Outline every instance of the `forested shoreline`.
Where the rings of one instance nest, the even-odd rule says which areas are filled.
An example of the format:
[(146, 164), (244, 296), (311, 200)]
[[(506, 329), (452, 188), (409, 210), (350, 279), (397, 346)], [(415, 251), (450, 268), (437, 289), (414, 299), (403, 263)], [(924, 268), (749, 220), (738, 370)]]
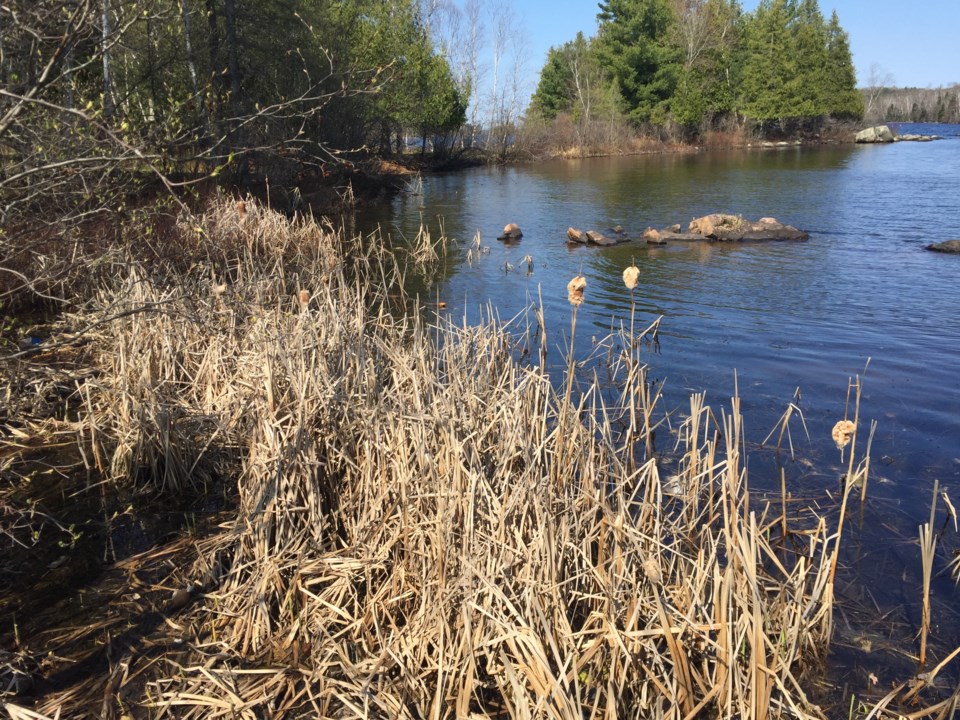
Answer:
[(131, 220), (132, 212), (200, 202), (217, 186), (252, 193), (281, 210), (327, 210), (383, 195), (384, 176), (369, 172), (371, 159), (390, 158), (393, 171), (477, 163), (747, 144), (758, 139), (852, 139), (851, 129), (862, 121), (951, 121), (960, 118), (957, 89), (898, 90), (883, 78), (858, 91), (847, 35), (835, 12), (826, 18), (816, 0), (763, 0), (753, 12), (744, 12), (737, 0), (608, 0), (600, 4), (596, 37), (578, 36), (549, 51), (531, 99), (523, 87), (523, 36), (511, 6), (437, 0), (351, 0), (329, 4), (300, 0), (71, 0), (67, 2), (17, 0), (0, 6), (0, 235), (6, 259), (0, 279), (0, 299), (63, 297), (66, 287), (55, 288), (71, 270), (58, 257), (63, 241), (89, 240)]
[(835, 12), (826, 20), (816, 0), (763, 0), (754, 11), (746, 14), (736, 0), (609, 0), (600, 4), (598, 35), (589, 39), (580, 34), (572, 41), (551, 49), (531, 105), (531, 114), (547, 124), (571, 121), (585, 129), (592, 123), (625, 121), (656, 136), (695, 141), (712, 132), (747, 133), (770, 137), (816, 135), (832, 123), (858, 121), (864, 113), (863, 96), (858, 92), (848, 37)]

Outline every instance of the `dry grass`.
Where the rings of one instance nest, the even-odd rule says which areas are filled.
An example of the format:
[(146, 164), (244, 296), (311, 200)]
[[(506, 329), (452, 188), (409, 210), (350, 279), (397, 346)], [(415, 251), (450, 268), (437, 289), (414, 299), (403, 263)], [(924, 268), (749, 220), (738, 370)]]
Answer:
[[(841, 534), (823, 518), (795, 522), (784, 503), (758, 500), (749, 493), (739, 398), (716, 413), (696, 394), (676, 439), (677, 474), (668, 495), (652, 446), (657, 399), (640, 358), (640, 341), (657, 327), (606, 344), (613, 394), (571, 364), (565, 383), (518, 359), (540, 356), (537, 333), (517, 334), (491, 320), (468, 328), (425, 319), (402, 294), (402, 278), (372, 242), (352, 241), (304, 220), (291, 222), (251, 205), (242, 219), (231, 203), (182, 223), (185, 234), (209, 242), (210, 263), (184, 275), (149, 274), (134, 265), (116, 287), (103, 291), (91, 318), (99, 373), (83, 385), (82, 439), (91, 471), (162, 494), (207, 491), (215, 482), (235, 482), (237, 517), (206, 542), (190, 575), (198, 600), (177, 622), (188, 639), (190, 661), (166, 659), (139, 670), (142, 692), (131, 701), (152, 717), (477, 717), (564, 718), (823, 717), (805, 693), (805, 671), (822, 660), (832, 634), (834, 572)], [(117, 712), (118, 669), (106, 685), (104, 707)], [(57, 699), (37, 709), (54, 714)], [(13, 717), (34, 716), (7, 706)]]

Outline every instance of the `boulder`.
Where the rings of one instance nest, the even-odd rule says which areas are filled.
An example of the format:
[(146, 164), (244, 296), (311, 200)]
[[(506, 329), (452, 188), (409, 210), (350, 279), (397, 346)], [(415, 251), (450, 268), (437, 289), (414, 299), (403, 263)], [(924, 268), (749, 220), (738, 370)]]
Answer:
[(608, 246), (617, 244), (616, 240), (605, 236), (599, 232), (594, 230), (590, 230), (586, 233), (589, 243), (600, 246)]
[(689, 233), (713, 239), (719, 239), (719, 234), (730, 234), (745, 230), (745, 221), (738, 216), (720, 213), (715, 213), (692, 220), (687, 227)]
[(888, 126), (884, 125), (880, 125), (862, 130), (856, 134), (855, 143), (890, 143), (896, 140), (895, 136)]
[(497, 239), (503, 241), (520, 239), (523, 235), (522, 231), (519, 226), (513, 223), (509, 223), (504, 227), (503, 232)]
[(648, 244), (665, 245), (667, 241), (663, 238), (663, 234), (655, 228), (649, 227), (643, 232), (642, 237)]
[(926, 249), (937, 252), (953, 254), (960, 254), (960, 239), (953, 239), (942, 242), (928, 245)]
[(586, 244), (588, 240), (586, 233), (578, 229), (569, 226), (567, 233), (568, 243)]

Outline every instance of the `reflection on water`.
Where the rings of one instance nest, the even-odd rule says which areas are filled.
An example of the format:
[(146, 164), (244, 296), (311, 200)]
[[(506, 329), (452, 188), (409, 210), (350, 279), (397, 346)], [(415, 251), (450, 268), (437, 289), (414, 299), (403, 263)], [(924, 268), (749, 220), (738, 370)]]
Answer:
[[(829, 431), (843, 415), (848, 379), (865, 370), (862, 416), (879, 422), (872, 447), (876, 470), (870, 492), (874, 506), (885, 510), (884, 522), (911, 539), (928, 515), (934, 477), (960, 502), (960, 403), (956, 366), (960, 344), (960, 258), (924, 251), (925, 244), (960, 236), (960, 138), (955, 137), (932, 143), (776, 149), (546, 162), (528, 166), (486, 168), (425, 178), (422, 196), (400, 195), (382, 216), (363, 220), (412, 238), (421, 221), (457, 240), (441, 281), (432, 289), (454, 318), (476, 319), (479, 308), (490, 302), (504, 319), (542, 299), (552, 343), (559, 346), (571, 320), (565, 287), (571, 277), (583, 272), (588, 283), (578, 320), (578, 354), (587, 355), (592, 338), (629, 319), (630, 297), (620, 278), (624, 268), (634, 262), (642, 273), (635, 295), (639, 326), (662, 315), (660, 353), (648, 356), (652, 376), (664, 381), (666, 409), (683, 411), (689, 391), (706, 390), (713, 403), (723, 403), (733, 391), (735, 372), (744, 401), (748, 435), (759, 444), (799, 390), (811, 444), (798, 427), (793, 438), (817, 465), (787, 468), (793, 491), (835, 489), (841, 468)], [(620, 224), (635, 238), (648, 226), (661, 227), (718, 210), (755, 218), (770, 215), (811, 233), (808, 243), (648, 246), (638, 241), (610, 248), (567, 247), (566, 227), (601, 230)], [(506, 246), (494, 239), (507, 222), (517, 222), (525, 233), (521, 242)], [(490, 253), (465, 262), (471, 240), (478, 230)], [(526, 255), (533, 256), (533, 273), (526, 274)], [(948, 136), (942, 125), (925, 131)], [(901, 548), (907, 566), (915, 561)]]

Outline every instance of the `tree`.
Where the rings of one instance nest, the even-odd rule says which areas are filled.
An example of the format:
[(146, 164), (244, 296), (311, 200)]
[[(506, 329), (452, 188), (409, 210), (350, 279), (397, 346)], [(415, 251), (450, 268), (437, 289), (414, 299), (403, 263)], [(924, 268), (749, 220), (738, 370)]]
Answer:
[(833, 118), (852, 120), (858, 120), (863, 117), (865, 110), (863, 95), (856, 89), (856, 75), (847, 33), (841, 28), (837, 14), (834, 10), (827, 28), (827, 55), (828, 61), (824, 79), (827, 102), (827, 111)]
[(573, 84), (573, 73), (570, 60), (571, 42), (558, 47), (550, 47), (545, 64), (541, 71), (538, 85), (536, 91), (531, 99), (531, 110), (546, 120), (554, 120), (560, 113), (569, 112), (573, 102), (571, 91)]
[(755, 12), (746, 21), (741, 92), (741, 109), (745, 116), (765, 127), (778, 126), (781, 131), (789, 132), (798, 126), (815, 129), (829, 116), (851, 119), (862, 116), (862, 102), (855, 91), (855, 76), (847, 37), (834, 13), (828, 26), (824, 20), (816, 0), (761, 0)]
[(670, 41), (669, 35), (674, 16), (666, 0), (606, 0), (600, 3), (597, 54), (604, 69), (611, 77), (622, 97), (626, 112), (634, 121), (660, 124), (664, 122), (669, 101), (675, 89), (680, 65), (680, 58), (677, 46)]
[(740, 107), (745, 116), (763, 125), (772, 121), (777, 121), (794, 116), (789, 89), (797, 75), (796, 59), (792, 53), (791, 30), (792, 11), (787, 0), (761, 0), (753, 14), (749, 16), (745, 25)]
[[(445, 60), (436, 54), (412, 0), (344, 0), (335, 4), (309, 0), (61, 0), (12, 0), (0, 6), (0, 304), (14, 297), (61, 298), (68, 294), (70, 282), (84, 273), (80, 243), (91, 243), (92, 231), (116, 227), (129, 205), (157, 195), (149, 186), (164, 188), (176, 203), (179, 187), (213, 176), (250, 187), (270, 181), (271, 190), (291, 189), (310, 171), (318, 175), (324, 163), (340, 164), (341, 152), (362, 145), (381, 127), (410, 123), (423, 132), (448, 132), (463, 121), (465, 99)], [(193, 22), (202, 12), (207, 22)]]
[(735, 97), (734, 60), (739, 40), (740, 8), (736, 1), (724, 0), (674, 0), (674, 12), (677, 20), (673, 25), (674, 41), (682, 51), (682, 64), (675, 93), (670, 102), (671, 111), (674, 121), (688, 128), (695, 128), (733, 110)]
[(793, 17), (789, 20), (790, 42), (786, 48), (793, 58), (793, 76), (789, 78), (786, 88), (786, 110), (782, 118), (796, 118), (808, 122), (818, 122), (829, 113), (829, 91), (827, 84), (830, 71), (830, 60), (827, 50), (827, 30), (817, 0), (801, 0), (794, 7)]

